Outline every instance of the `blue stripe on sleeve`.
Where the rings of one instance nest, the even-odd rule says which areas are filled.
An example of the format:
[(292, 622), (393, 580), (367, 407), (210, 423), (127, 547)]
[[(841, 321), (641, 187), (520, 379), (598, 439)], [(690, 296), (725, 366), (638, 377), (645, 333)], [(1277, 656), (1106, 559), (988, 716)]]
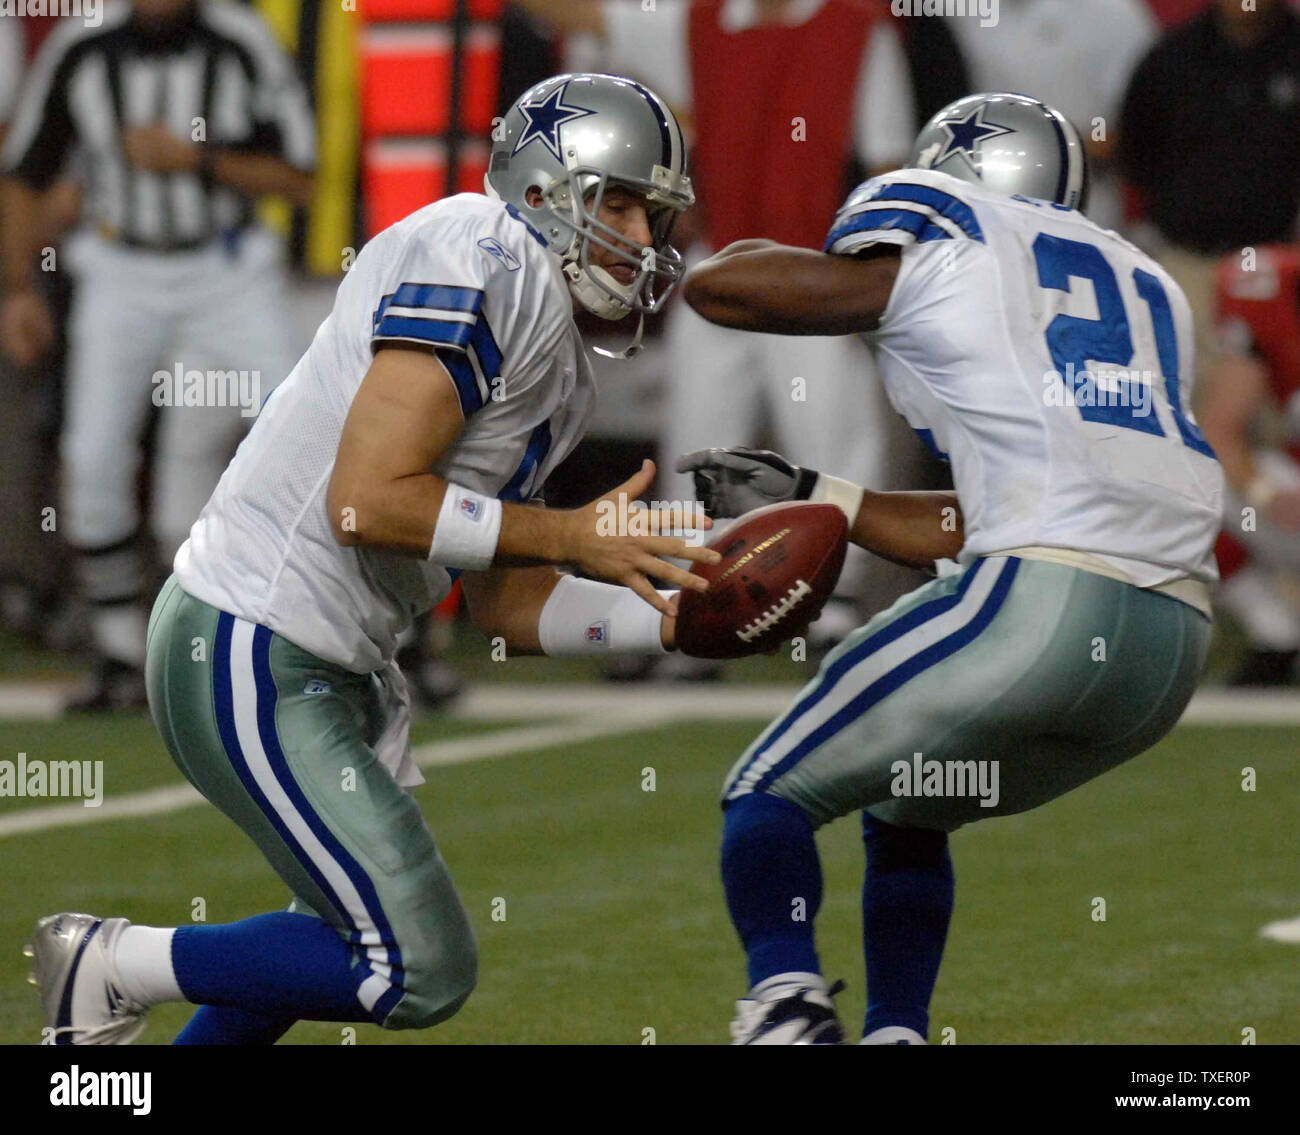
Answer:
[(475, 325), (467, 323), (406, 316), (385, 315), (378, 321), (373, 334), (378, 338), (396, 338), (416, 340), (436, 345), (465, 349), (471, 340)]
[(464, 354), (446, 349), (439, 349), (436, 353), (451, 377), (456, 388), (464, 418), (467, 419), (483, 406), (483, 397), (470, 362)]
[(853, 215), (835, 226), (831, 231), (824, 247), (824, 251), (831, 251), (834, 245), (844, 237), (860, 233), (894, 231), (910, 232), (916, 240), (921, 243), (943, 239), (951, 239), (951, 234), (934, 224), (923, 214), (912, 210), (888, 208), (871, 210)]
[(403, 283), (396, 290), (389, 301), (393, 306), (430, 308), (461, 312), (477, 312), (481, 308), (483, 296), (481, 289), (446, 285)]
[(983, 243), (984, 235), (972, 208), (958, 198), (946, 192), (929, 186), (912, 183), (890, 183), (884, 185), (871, 201), (905, 201), (921, 204), (930, 207), (939, 215), (957, 225), (968, 237)]

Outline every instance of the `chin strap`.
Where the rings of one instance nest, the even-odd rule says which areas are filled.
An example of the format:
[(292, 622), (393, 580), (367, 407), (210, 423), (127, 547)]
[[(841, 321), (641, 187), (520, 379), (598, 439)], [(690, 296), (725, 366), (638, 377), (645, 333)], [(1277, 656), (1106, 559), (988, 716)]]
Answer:
[[(585, 309), (601, 318), (613, 321), (625, 318), (634, 309), (629, 305), (622, 305), (612, 296), (592, 282), (587, 271), (573, 260), (564, 265), (564, 272), (569, 281), (570, 290)], [(620, 351), (611, 351), (599, 346), (593, 346), (593, 350), (604, 357), (621, 360), (629, 359), (641, 351), (644, 326), (644, 312), (638, 309), (638, 324), (632, 341)], [(605, 273), (606, 281), (610, 287), (622, 291), (623, 287)], [(591, 267), (589, 273), (604, 272), (599, 267)]]
[(642, 350), (642, 338), (644, 326), (644, 313), (638, 313), (638, 324), (632, 340), (622, 351), (611, 351), (601, 347), (593, 345), (592, 350), (604, 357), (620, 360), (630, 359)]

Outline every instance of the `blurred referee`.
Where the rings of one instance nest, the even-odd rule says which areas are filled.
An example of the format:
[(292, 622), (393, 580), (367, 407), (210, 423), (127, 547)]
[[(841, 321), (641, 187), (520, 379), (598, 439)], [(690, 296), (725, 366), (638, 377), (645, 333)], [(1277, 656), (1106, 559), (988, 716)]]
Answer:
[[(86, 181), (81, 227), (63, 252), (77, 284), (70, 320), (68, 376), (61, 446), (63, 497), (57, 527), (77, 551), (79, 583), (91, 607), (97, 678), (68, 708), (94, 710), (143, 705), (144, 571), (138, 498), (142, 445), (154, 405), (162, 405), (156, 431), (151, 499), (152, 527), (161, 554), (171, 560), (264, 397), (294, 364), (280, 242), (253, 219), (255, 198), (272, 193), (306, 205), (312, 190), (316, 131), (305, 91), (265, 22), (248, 7), (216, 0), (117, 0), (97, 28), (69, 19), (51, 35), (33, 65), (3, 148), (0, 340), (20, 367), (36, 362), (54, 338), (51, 317), (33, 278), (40, 265), (38, 199), (75, 151)], [(159, 372), (183, 376), (188, 385), (160, 383)]]

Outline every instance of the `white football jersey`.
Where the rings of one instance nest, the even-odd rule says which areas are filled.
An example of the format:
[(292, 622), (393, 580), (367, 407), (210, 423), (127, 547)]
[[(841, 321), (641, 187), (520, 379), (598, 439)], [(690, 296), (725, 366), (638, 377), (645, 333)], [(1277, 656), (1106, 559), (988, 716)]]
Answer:
[(965, 539), (960, 561), (1023, 547), (1053, 547), (1091, 554), (1143, 587), (1153, 587), (1185, 576), (1210, 582), (1218, 577), (1212, 548), (1221, 522), (1223, 474), (1190, 411), (1193, 358), (1193, 319), (1182, 291), (1162, 268), (1134, 246), (1073, 211), (1044, 201), (999, 194), (936, 171), (905, 169), (870, 180), (854, 191), (838, 214), (825, 245), (828, 252), (852, 255), (875, 243), (902, 245), (900, 270), (878, 329), (867, 335), (891, 402), (936, 453), (950, 461), (964, 519)]
[(549, 474), (579, 441), (594, 403), (594, 381), (576, 325), (559, 260), (510, 206), (478, 194), (461, 194), (429, 205), (382, 232), (365, 246), (339, 288), (332, 312), (289, 377), (273, 392), (176, 557), (174, 570), (184, 590), (222, 610), (269, 627), (303, 649), (358, 673), (378, 670), (392, 656), (398, 635), (415, 617), (445, 597), (452, 583), (447, 569), (418, 557), (336, 543), (326, 511), (326, 494), (346, 414), (380, 343), (413, 344), (435, 349), (453, 380), (465, 420), (462, 433), (432, 473), (480, 493), (514, 502), (533, 500)]

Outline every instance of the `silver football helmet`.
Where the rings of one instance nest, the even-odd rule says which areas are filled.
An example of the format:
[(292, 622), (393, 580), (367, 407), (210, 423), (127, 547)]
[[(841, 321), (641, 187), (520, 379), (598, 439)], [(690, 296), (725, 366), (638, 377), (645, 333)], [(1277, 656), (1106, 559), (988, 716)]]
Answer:
[[(681, 255), (667, 243), (676, 216), (694, 203), (680, 127), (665, 102), (649, 89), (629, 79), (600, 74), (562, 74), (535, 85), (518, 98), (495, 130), (484, 190), (507, 203), (562, 260), (571, 291), (583, 307), (604, 319), (620, 319), (631, 312), (657, 312), (682, 275)], [(598, 218), (601, 202), (610, 183), (622, 185), (646, 197), (653, 243), (630, 250), (628, 240)], [(627, 285), (589, 259), (592, 244), (614, 253), (637, 274)], [(531, 187), (540, 191), (542, 200), (534, 206), (526, 199)]]
[(1015, 93), (982, 93), (959, 98), (934, 115), (917, 136), (907, 167), (931, 169), (1002, 192), (1049, 201), (1067, 208), (1081, 209), (1086, 205), (1087, 167), (1083, 146), (1073, 125), (1058, 111), (1037, 99)]

